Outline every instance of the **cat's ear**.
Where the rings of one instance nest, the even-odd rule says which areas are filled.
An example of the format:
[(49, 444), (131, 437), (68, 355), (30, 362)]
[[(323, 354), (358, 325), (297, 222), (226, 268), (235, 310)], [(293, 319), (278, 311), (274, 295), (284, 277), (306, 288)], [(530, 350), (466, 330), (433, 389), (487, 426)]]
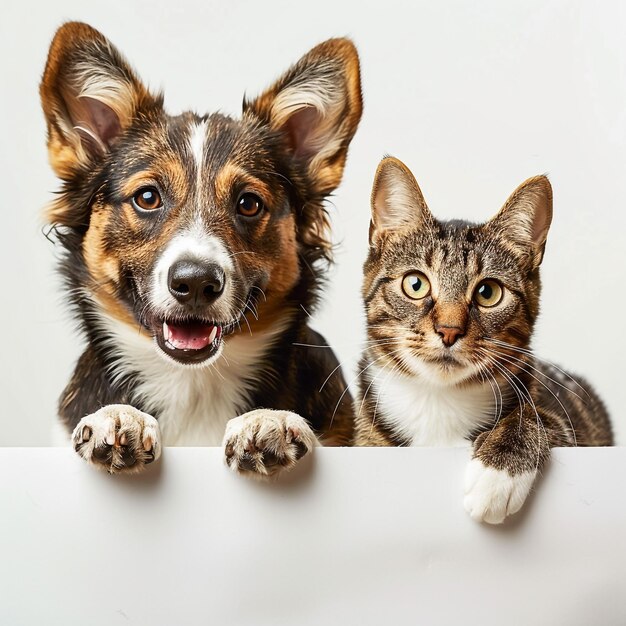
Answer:
[(362, 107), (359, 60), (355, 46), (347, 38), (329, 40), (313, 48), (267, 90), (252, 101), (244, 101), (244, 113), (252, 114), (284, 135), (293, 159), (302, 163), (315, 193), (326, 195), (335, 189), (341, 180), (349, 144), (356, 130), (361, 117)]
[(516, 189), (496, 216), (487, 224), (489, 228), (495, 229), (502, 235), (519, 245), (530, 250), (532, 267), (539, 267), (543, 257), (548, 232), (552, 218), (553, 197), (551, 184), (546, 176), (541, 175), (528, 179)]
[(386, 157), (381, 162), (376, 171), (371, 198), (371, 204), (372, 214), (370, 228), (370, 244), (384, 232), (400, 230), (408, 227), (415, 228), (423, 228), (433, 225), (434, 219), (427, 206), (422, 193), (416, 180), (411, 172), (404, 163), (394, 157)]
[(160, 101), (152, 97), (114, 46), (100, 33), (86, 24), (70, 21), (59, 28), (51, 44), (40, 90), (42, 105), (48, 126), (48, 148), (51, 165), (60, 177), (67, 178), (78, 168), (90, 167), (107, 152), (120, 133), (128, 126), (140, 108), (156, 104), (160, 105)]

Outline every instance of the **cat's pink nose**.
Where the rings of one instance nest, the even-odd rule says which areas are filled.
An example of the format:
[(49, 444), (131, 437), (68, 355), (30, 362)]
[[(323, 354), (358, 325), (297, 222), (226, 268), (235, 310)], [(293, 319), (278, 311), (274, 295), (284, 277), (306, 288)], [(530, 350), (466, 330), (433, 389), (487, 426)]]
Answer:
[(449, 347), (453, 345), (458, 337), (464, 336), (464, 331), (462, 328), (453, 326), (444, 326), (440, 325), (435, 328), (436, 332), (441, 335), (444, 345)]

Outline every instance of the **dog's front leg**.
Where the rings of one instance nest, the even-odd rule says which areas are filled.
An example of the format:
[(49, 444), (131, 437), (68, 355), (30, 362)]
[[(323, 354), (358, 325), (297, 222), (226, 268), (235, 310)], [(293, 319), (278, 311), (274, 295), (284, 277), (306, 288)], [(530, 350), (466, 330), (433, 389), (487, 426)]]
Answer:
[(130, 472), (140, 471), (148, 464), (159, 458), (161, 451), (161, 437), (158, 423), (155, 418), (129, 405), (107, 405), (95, 412), (82, 418), (72, 433), (72, 443), (77, 453), (88, 462), (111, 473)]
[(257, 409), (230, 420), (227, 425), (223, 444), (225, 449), (225, 459), (228, 466), (235, 472), (256, 477), (272, 477), (282, 471), (290, 469), (303, 457), (312, 451), (319, 443), (313, 431), (305, 419), (293, 412), (281, 410)]

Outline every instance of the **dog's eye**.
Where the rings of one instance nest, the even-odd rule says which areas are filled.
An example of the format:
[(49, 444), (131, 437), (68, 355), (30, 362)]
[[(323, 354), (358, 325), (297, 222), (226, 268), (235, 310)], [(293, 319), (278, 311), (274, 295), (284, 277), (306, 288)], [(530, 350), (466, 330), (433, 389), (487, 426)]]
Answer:
[(138, 190), (133, 197), (132, 201), (135, 208), (146, 211), (150, 211), (162, 208), (163, 205), (161, 197), (158, 191), (153, 187), (145, 187)]
[(263, 202), (257, 195), (250, 193), (244, 193), (239, 199), (237, 203), (237, 212), (244, 217), (255, 217), (263, 210), (264, 206)]

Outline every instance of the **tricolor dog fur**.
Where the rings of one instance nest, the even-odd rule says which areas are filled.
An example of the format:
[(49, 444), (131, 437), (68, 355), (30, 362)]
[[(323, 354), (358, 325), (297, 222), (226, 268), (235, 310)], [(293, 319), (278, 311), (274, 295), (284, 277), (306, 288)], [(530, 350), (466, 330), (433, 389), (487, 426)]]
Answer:
[(340, 183), (349, 146), (362, 112), (358, 55), (351, 41), (334, 38), (313, 48), (257, 99), (244, 100), (242, 118), (186, 112), (172, 117), (164, 111), (162, 96), (150, 93), (114, 46), (101, 34), (86, 24), (70, 22), (60, 27), (51, 45), (40, 91), (47, 124), (49, 158), (63, 185), (46, 216), (64, 252), (61, 263), (66, 295), (86, 337), (86, 347), (59, 402), (59, 414), (80, 457), (111, 472), (136, 471), (158, 458), (163, 445), (225, 445), (226, 461), (236, 471), (267, 477), (292, 466), (318, 442), (338, 446), (351, 441), (353, 424), (351, 400), (339, 370), (319, 389), (338, 364), (331, 351), (308, 348), (326, 344), (323, 338), (307, 326), (308, 313), (315, 308), (331, 250), (324, 200)]

